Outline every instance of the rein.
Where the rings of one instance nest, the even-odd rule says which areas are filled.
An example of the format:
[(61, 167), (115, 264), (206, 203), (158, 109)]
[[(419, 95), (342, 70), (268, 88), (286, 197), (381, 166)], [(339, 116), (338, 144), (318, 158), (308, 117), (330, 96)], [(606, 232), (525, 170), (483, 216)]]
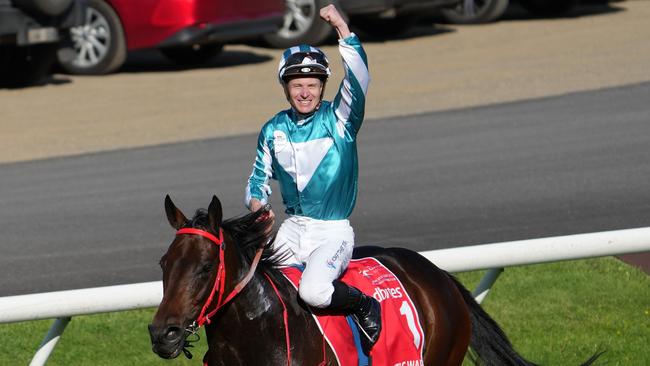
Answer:
[[(217, 276), (212, 290), (197, 319), (188, 327), (187, 331), (192, 334), (196, 334), (200, 327), (206, 324), (210, 324), (212, 318), (217, 311), (233, 299), (236, 295), (240, 293), (243, 289), (251, 280), (262, 256), (263, 248), (258, 249), (252, 262), (249, 270), (224, 300), (223, 296), (225, 287), (226, 275), (226, 268), (224, 260), (225, 256), (225, 244), (223, 238), (223, 231), (219, 229), (219, 238), (204, 230), (192, 228), (182, 228), (177, 231), (175, 235), (181, 235), (185, 234), (194, 235), (198, 235), (208, 239), (219, 247), (219, 263), (217, 271)], [(213, 310), (206, 314), (218, 289), (219, 293), (216, 306)]]

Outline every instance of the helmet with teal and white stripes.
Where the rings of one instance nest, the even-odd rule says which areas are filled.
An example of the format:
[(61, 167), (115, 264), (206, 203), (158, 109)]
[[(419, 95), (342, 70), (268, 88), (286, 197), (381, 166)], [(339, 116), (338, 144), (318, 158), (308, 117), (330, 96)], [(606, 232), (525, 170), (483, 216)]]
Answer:
[(318, 48), (303, 44), (286, 49), (279, 63), (278, 72), (278, 77), (281, 84), (285, 84), (290, 77), (316, 77), (324, 81), (331, 75), (331, 71), (329, 67), (329, 62), (323, 52)]

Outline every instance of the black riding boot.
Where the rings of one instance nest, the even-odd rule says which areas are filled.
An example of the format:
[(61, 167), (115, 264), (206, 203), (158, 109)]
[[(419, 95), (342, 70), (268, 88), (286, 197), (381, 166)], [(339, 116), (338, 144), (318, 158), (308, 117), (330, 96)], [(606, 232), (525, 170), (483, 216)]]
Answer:
[(346, 312), (350, 314), (359, 328), (362, 348), (365, 354), (369, 355), (372, 348), (377, 341), (381, 331), (381, 310), (380, 303), (371, 296), (366, 295), (356, 288), (337, 280), (333, 282), (334, 287), (334, 291), (330, 305), (327, 309)]

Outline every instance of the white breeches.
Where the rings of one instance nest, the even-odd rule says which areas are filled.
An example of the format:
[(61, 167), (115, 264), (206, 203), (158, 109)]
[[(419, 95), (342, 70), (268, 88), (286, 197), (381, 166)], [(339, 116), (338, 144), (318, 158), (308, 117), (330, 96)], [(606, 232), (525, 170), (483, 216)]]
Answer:
[(305, 265), (299, 286), (299, 296), (310, 306), (322, 308), (327, 307), (330, 303), (332, 294), (334, 290), (332, 283), (335, 279), (339, 278), (347, 267), (351, 258), (354, 245), (354, 232), (348, 220), (318, 220), (301, 216), (291, 216), (282, 223), (278, 231), (274, 245), (286, 258), (282, 261), (282, 265)]

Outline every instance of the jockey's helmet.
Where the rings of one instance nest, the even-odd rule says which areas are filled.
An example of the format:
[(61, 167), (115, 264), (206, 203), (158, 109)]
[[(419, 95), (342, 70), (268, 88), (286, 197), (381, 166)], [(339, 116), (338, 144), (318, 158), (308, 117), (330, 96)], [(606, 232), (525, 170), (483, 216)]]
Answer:
[(281, 84), (285, 84), (290, 77), (316, 77), (325, 82), (331, 73), (328, 60), (324, 53), (318, 48), (303, 44), (298, 46), (292, 47), (285, 50), (279, 63), (278, 72), (278, 77)]

